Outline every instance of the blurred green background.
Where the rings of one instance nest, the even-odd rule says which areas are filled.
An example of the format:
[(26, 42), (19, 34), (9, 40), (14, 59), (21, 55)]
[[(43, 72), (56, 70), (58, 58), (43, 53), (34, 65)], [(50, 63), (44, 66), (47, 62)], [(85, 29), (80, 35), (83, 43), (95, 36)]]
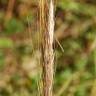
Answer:
[[(56, 0), (55, 17), (55, 32), (56, 40), (54, 41), (55, 59), (55, 67), (54, 88), (54, 96), (96, 96), (96, 1), (94, 0)], [(39, 75), (41, 68), (39, 61), (40, 61), (40, 43), (39, 22), (39, 11), (38, 0), (0, 0), (0, 96), (40, 96), (41, 89), (42, 85), (40, 74)], [(61, 44), (62, 48), (59, 46), (58, 42)], [(62, 50), (63, 47), (64, 51), (64, 53)]]

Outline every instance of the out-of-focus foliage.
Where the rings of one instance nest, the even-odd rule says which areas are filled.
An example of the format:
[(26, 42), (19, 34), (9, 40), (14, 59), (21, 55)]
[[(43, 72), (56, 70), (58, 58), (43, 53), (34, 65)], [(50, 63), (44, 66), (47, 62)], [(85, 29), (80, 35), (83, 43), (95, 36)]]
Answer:
[(13, 41), (10, 39), (4, 38), (0, 38), (0, 48), (13, 48), (14, 46)]
[(23, 22), (19, 21), (14, 18), (10, 20), (8, 20), (8, 21), (4, 23), (4, 28), (5, 26), (4, 32), (9, 33), (7, 34), (14, 32), (15, 33), (16, 32), (20, 32), (24, 31), (24, 26)]
[[(55, 30), (54, 34), (56, 35), (57, 40), (54, 42), (55, 47), (54, 48), (56, 57), (55, 60), (55, 65), (56, 69), (54, 81), (54, 95), (57, 96), (96, 96), (96, 1), (94, 0), (56, 0), (55, 21)], [(39, 9), (38, 0), (0, 0), (0, 96), (38, 96), (41, 91), (42, 86), (43, 86), (41, 81), (40, 80), (40, 73), (41, 67), (39, 63), (40, 61), (40, 45), (41, 35), (39, 32)], [(58, 45), (57, 39), (61, 45), (64, 50), (64, 52), (62, 52), (62, 50), (59, 44)]]

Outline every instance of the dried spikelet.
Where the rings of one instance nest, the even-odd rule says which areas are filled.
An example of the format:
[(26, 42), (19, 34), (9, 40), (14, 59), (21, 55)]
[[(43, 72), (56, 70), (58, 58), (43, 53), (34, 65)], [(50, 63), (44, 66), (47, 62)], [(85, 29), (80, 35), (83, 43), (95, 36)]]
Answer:
[(54, 26), (54, 7), (53, 0), (40, 0), (40, 31), (42, 34), (42, 57), (43, 65), (42, 63), (43, 71), (42, 73), (43, 77), (43, 96), (52, 96), (53, 84), (53, 77), (54, 67), (53, 69), (54, 63), (54, 59), (53, 46), (53, 42)]

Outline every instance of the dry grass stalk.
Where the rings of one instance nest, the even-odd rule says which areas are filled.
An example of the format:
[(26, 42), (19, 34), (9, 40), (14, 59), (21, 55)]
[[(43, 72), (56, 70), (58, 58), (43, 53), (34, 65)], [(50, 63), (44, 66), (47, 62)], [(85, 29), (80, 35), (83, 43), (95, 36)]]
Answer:
[(13, 15), (14, 3), (15, 5), (15, 0), (8, 0), (8, 5), (6, 15), (5, 20), (9, 20), (12, 16)]
[(53, 0), (40, 0), (40, 30), (42, 34), (42, 57), (43, 65), (42, 63), (43, 70), (43, 74), (42, 72), (43, 78), (43, 96), (52, 96), (53, 84), (53, 79), (54, 67), (53, 69), (54, 64), (54, 60), (53, 45), (53, 39), (54, 35), (53, 37), (54, 31), (54, 13)]

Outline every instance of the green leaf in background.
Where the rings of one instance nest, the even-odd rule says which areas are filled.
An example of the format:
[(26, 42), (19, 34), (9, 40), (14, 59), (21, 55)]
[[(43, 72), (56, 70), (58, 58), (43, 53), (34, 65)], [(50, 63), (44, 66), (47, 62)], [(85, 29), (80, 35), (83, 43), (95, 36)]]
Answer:
[[(81, 49), (82, 47), (81, 42), (77, 42), (79, 41), (76, 39), (67, 39), (69, 40), (65, 40), (63, 43), (63, 47), (65, 51), (64, 54), (65, 56), (65, 54), (70, 56), (75, 54), (76, 51)], [(71, 41), (71, 42), (70, 43), (70, 41)]]
[(93, 52), (93, 56), (94, 66), (94, 72), (96, 78), (96, 48)]
[(84, 70), (86, 66), (88, 59), (86, 55), (85, 57), (85, 54), (80, 55), (82, 56), (77, 56), (75, 60), (75, 66), (77, 70)]
[(61, 73), (61, 77), (67, 80), (67, 78), (68, 80), (70, 76), (71, 78), (72, 74), (72, 73), (70, 69), (66, 69), (65, 71)]
[(20, 21), (16, 20), (18, 19), (13, 18), (4, 23), (4, 28), (5, 26), (4, 32), (9, 33), (14, 33), (23, 32), (24, 30), (24, 24)]
[(34, 19), (34, 17), (32, 13), (30, 12), (31, 13), (26, 16), (22, 18), (25, 23), (30, 24), (31, 24)]
[(32, 55), (32, 46), (31, 46), (20, 44), (21, 45), (17, 45), (16, 48), (17, 52), (15, 53), (17, 53), (21, 56), (28, 56)]
[(78, 3), (66, 0), (61, 0), (63, 1), (59, 3), (59, 6), (64, 9), (73, 10), (78, 11), (80, 7), (80, 5)]
[(0, 48), (13, 48), (14, 46), (14, 44), (11, 39), (5, 38), (0, 38)]
[(81, 82), (86, 82), (88, 80), (92, 80), (93, 78), (92, 74), (89, 72), (84, 72), (81, 77)]
[(2, 23), (3, 22), (4, 12), (0, 11), (0, 23)]
[(63, 1), (59, 2), (58, 6), (63, 9), (66, 10), (74, 11), (75, 12), (82, 13), (87, 15), (94, 16), (96, 15), (96, 9), (95, 11), (96, 7), (94, 6), (92, 6), (89, 4), (80, 3), (68, 0), (61, 0)]
[(82, 48), (81, 47), (80, 41), (79, 43), (76, 39), (76, 41), (74, 40), (70, 42), (70, 47), (74, 50)]
[(55, 81), (59, 83), (63, 81), (64, 83), (64, 80), (70, 79), (68, 78), (72, 76), (72, 73), (70, 69), (66, 69), (62, 72), (60, 73), (62, 74), (57, 75), (57, 80)]
[(2, 51), (0, 51), (0, 71), (3, 69), (4, 65), (5, 57)]
[(86, 39), (91, 40), (89, 41), (93, 41), (96, 36), (96, 29), (92, 30), (94, 31), (90, 31), (85, 34)]
[(86, 90), (86, 85), (85, 87), (82, 83), (81, 85), (79, 85), (75, 94), (75, 96), (87, 96), (86, 93), (87, 93)]

